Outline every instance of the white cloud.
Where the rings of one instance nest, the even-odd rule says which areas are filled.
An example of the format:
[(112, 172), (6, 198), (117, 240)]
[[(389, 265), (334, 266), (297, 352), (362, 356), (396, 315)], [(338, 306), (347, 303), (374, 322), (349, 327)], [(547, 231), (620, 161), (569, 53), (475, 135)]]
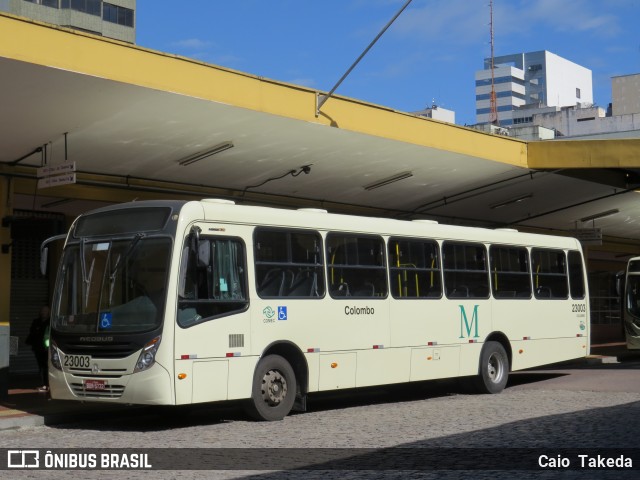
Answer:
[(445, 42), (460, 44), (474, 43), (481, 40), (483, 36), (488, 36), (489, 11), (484, 1), (454, 0), (436, 0), (424, 3), (419, 7), (410, 8), (397, 20), (397, 24), (392, 27), (397, 34), (414, 36), (441, 44)]
[(376, 70), (372, 71), (369, 75), (373, 77), (391, 79), (395, 79), (404, 78), (415, 73), (416, 69), (425, 64), (424, 55), (420, 52), (413, 52), (402, 56), (398, 56), (395, 60), (381, 66)]
[(521, 0), (517, 3), (506, 3), (500, 6), (498, 12), (504, 15), (502, 19), (506, 25), (510, 25), (527, 31), (534, 31), (539, 26), (551, 28), (556, 31), (568, 33), (590, 32), (600, 36), (612, 36), (618, 33), (620, 29), (618, 18), (612, 13), (608, 13), (606, 2), (596, 2), (588, 0), (577, 0), (567, 1), (547, 0), (525, 1)]
[(214, 46), (213, 42), (196, 38), (185, 39), (176, 41), (171, 44), (172, 46), (187, 49), (191, 49), (200, 50), (212, 47)]
[(217, 44), (211, 41), (193, 37), (176, 41), (170, 44), (174, 52), (195, 59), (205, 62), (232, 68), (241, 68), (243, 62), (241, 58), (230, 53), (222, 52)]
[[(558, 32), (571, 33), (590, 33), (603, 37), (614, 36), (620, 32), (620, 20), (616, 15), (617, 9), (608, 7), (606, 2), (587, 0), (560, 1), (556, 0), (501, 0), (494, 2), (494, 30), (496, 36), (535, 34), (548, 28)], [(489, 43), (489, 31), (490, 15), (489, 2), (484, 0), (433, 0), (426, 2), (414, 3), (397, 21), (392, 28), (395, 33), (431, 42), (464, 45)]]

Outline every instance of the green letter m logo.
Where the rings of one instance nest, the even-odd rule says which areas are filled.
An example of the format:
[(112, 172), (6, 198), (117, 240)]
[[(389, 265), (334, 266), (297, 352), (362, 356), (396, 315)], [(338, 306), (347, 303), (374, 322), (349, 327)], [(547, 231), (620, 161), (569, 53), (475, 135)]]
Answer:
[(471, 323), (469, 323), (465, 309), (463, 305), (459, 305), (461, 313), (460, 322), (460, 339), (465, 338), (464, 334), (466, 331), (466, 338), (471, 337), (472, 329), (474, 330), (474, 338), (479, 338), (478, 329), (478, 309), (479, 305), (475, 305), (473, 311)]

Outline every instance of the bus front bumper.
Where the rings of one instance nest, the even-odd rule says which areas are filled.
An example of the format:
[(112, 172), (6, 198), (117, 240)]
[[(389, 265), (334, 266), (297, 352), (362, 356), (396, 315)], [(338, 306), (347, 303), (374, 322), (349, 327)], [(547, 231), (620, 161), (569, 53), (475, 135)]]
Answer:
[(116, 377), (84, 376), (61, 371), (49, 364), (49, 379), (51, 398), (58, 400), (68, 400), (148, 405), (170, 405), (175, 403), (169, 373), (161, 364), (156, 363), (148, 369), (137, 373), (121, 375)]

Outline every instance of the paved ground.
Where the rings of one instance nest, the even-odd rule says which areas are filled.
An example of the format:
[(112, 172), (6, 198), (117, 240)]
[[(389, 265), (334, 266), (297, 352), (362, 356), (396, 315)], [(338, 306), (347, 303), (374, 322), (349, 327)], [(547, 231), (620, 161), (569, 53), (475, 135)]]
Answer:
[[(299, 478), (304, 472), (305, 478), (535, 478), (639, 478), (640, 452), (636, 447), (640, 423), (640, 359), (632, 358), (617, 363), (615, 357), (606, 356), (575, 364), (558, 366), (552, 369), (514, 374), (508, 388), (500, 395), (466, 395), (449, 382), (425, 383), (408, 387), (364, 391), (355, 396), (313, 397), (308, 413), (292, 415), (281, 422), (267, 423), (249, 422), (238, 409), (158, 410), (84, 412), (84, 421), (44, 426), (23, 426), (0, 431), (0, 449), (72, 449), (67, 451), (101, 452), (126, 447), (140, 450), (149, 447), (170, 449), (150, 452), (155, 466), (174, 470), (136, 471), (11, 471), (11, 478), (152, 478), (156, 479), (209, 478)], [(633, 469), (604, 469), (554, 470), (531, 467), (541, 455), (568, 458), (575, 467), (581, 454), (598, 453), (623, 454), (635, 461)], [(347, 471), (334, 470), (337, 455), (352, 457), (352, 468)], [(303, 471), (263, 471), (271, 465), (278, 469), (292, 464), (302, 466)], [(427, 471), (424, 465), (447, 466), (449, 470)], [(496, 471), (505, 461), (514, 471)], [(218, 468), (222, 465), (230, 470), (197, 470), (202, 467)], [(516, 470), (523, 462), (528, 466), (525, 470)]]

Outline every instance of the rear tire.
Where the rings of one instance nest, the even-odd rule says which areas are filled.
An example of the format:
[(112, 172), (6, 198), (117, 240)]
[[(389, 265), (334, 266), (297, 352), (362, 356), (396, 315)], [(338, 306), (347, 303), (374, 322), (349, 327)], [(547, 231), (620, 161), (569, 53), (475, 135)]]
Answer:
[(268, 355), (259, 361), (254, 374), (252, 389), (252, 396), (246, 407), (247, 412), (252, 418), (262, 421), (274, 421), (281, 420), (291, 411), (296, 397), (297, 385), (295, 374), (290, 364), (282, 357), (278, 355)]
[(505, 387), (508, 381), (509, 369), (509, 360), (506, 352), (503, 346), (499, 342), (489, 341), (485, 343), (481, 352), (479, 368), (479, 372), (475, 382), (477, 390), (481, 393), (492, 394), (500, 393)]

